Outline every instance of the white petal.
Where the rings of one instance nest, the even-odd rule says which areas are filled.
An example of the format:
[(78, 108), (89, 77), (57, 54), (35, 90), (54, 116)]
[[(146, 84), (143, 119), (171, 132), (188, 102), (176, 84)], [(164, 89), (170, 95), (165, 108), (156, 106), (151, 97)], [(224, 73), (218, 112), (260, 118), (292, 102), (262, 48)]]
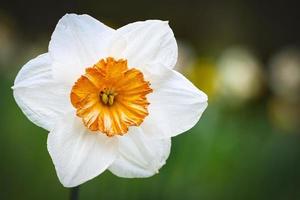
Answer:
[(107, 57), (106, 50), (109, 38), (114, 32), (114, 30), (103, 24), (90, 16), (86, 15), (67, 14), (60, 19), (52, 35), (49, 47), (49, 52), (55, 62), (54, 71), (55, 77), (69, 82), (73, 84), (84, 72), (85, 68), (90, 67), (102, 58)]
[(25, 64), (19, 72), (16, 78), (14, 83), (13, 90), (14, 97), (18, 105), (26, 116), (34, 123), (39, 126), (47, 130), (51, 130), (57, 119), (59, 117), (65, 112), (72, 108), (69, 99), (69, 92), (68, 88), (64, 85), (53, 80), (52, 76), (51, 65), (51, 60), (48, 54), (43, 54)]
[(158, 140), (150, 139), (143, 133), (141, 129), (134, 127), (133, 126), (126, 135), (119, 137), (119, 155), (112, 165), (108, 168), (112, 173), (120, 177), (130, 178), (147, 177), (154, 175), (164, 164), (169, 155), (170, 151), (171, 143), (171, 139), (169, 138)]
[(61, 121), (54, 130), (49, 133), (47, 144), (48, 144), (48, 150), (55, 166), (58, 177), (62, 184), (66, 187), (73, 187), (83, 183), (95, 177), (103, 172), (114, 161), (117, 150), (117, 139), (112, 137), (110, 138), (103, 134), (99, 133), (89, 132), (84, 126), (80, 118), (76, 117), (74, 112), (70, 114), (70, 115), (61, 120)]
[[(190, 129), (197, 123), (207, 106), (207, 95), (198, 89), (188, 80), (184, 76), (177, 72), (166, 68), (162, 66), (155, 66), (152, 71), (150, 77), (151, 86), (153, 89), (153, 93), (149, 94), (148, 99), (150, 103), (149, 108), (149, 114), (141, 125), (141, 127), (148, 137), (160, 138), (173, 137)], [(145, 74), (149, 76), (149, 72)]]
[(147, 20), (149, 21), (138, 22), (132, 23), (118, 29), (115, 34), (110, 45), (110, 54), (113, 56), (128, 59), (129, 66), (133, 67), (142, 68), (149, 63), (162, 63), (166, 66), (170, 68), (174, 67), (177, 61), (177, 56), (178, 50), (176, 41), (173, 33), (171, 29), (166, 21), (154, 20)]

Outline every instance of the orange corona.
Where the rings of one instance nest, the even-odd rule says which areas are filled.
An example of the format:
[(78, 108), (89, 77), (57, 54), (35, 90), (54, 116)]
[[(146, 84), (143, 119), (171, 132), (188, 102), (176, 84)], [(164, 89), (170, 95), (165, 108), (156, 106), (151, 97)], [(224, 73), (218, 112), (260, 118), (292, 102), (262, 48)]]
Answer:
[(104, 133), (108, 136), (121, 135), (125, 134), (128, 130), (129, 126), (139, 126), (148, 114), (148, 108), (149, 103), (146, 96), (153, 91), (150, 87), (150, 83), (144, 80), (144, 77), (142, 72), (134, 68), (128, 69), (127, 60), (122, 59), (116, 60), (113, 58), (109, 57), (101, 60), (92, 67), (86, 69), (86, 73), (78, 79), (72, 88), (70, 96), (72, 105), (77, 109), (77, 116), (82, 118), (84, 125), (92, 131), (97, 131)]

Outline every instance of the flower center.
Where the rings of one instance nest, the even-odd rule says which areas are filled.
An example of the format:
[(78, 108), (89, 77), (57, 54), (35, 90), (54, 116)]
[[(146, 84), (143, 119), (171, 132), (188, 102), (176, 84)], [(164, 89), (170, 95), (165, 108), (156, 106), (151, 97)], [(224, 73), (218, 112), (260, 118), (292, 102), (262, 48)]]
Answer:
[(102, 92), (101, 90), (99, 97), (103, 104), (111, 106), (113, 105), (115, 96), (118, 94), (116, 93), (111, 90), (105, 88)]
[(127, 61), (123, 59), (117, 60), (113, 58), (109, 57), (101, 60), (93, 66), (89, 68), (87, 68), (85, 74), (78, 79), (72, 88), (70, 96), (72, 105), (76, 108), (76, 112), (77, 116), (81, 117), (85, 126), (92, 131), (99, 131), (106, 134), (107, 136), (122, 135), (128, 132), (129, 126), (139, 126), (148, 114), (148, 107), (149, 103), (146, 96), (153, 91), (150, 87), (150, 83), (144, 80), (144, 77), (142, 72), (134, 68), (128, 68)]

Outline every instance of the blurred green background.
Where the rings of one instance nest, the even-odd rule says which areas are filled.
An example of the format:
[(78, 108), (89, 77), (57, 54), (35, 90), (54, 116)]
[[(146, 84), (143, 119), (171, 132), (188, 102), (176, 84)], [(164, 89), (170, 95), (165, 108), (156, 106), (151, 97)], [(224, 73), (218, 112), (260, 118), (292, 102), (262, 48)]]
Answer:
[(172, 152), (166, 164), (157, 175), (146, 179), (123, 179), (106, 172), (100, 176), (82, 185), (80, 191), (80, 199), (202, 199), (206, 200), (231, 199), (268, 199), (289, 200), (300, 199), (300, 47), (299, 7), (296, 1), (231, 0), (227, 1), (208, 0), (190, 1), (185, 0), (149, 1), (102, 1), (98, 0), (74, 1), (2, 0), (0, 4), (0, 144), (0, 199), (68, 199), (70, 190), (62, 187), (56, 176), (55, 171), (46, 147), (47, 132), (31, 123), (22, 113), (13, 99), (11, 87), (18, 71), (28, 60), (46, 51), (52, 33), (58, 20), (67, 12), (86, 13), (115, 28), (140, 20), (149, 19), (169, 20), (179, 44), (179, 56), (177, 69), (183, 73), (209, 96), (209, 105), (202, 118), (197, 125), (186, 134), (173, 138)]

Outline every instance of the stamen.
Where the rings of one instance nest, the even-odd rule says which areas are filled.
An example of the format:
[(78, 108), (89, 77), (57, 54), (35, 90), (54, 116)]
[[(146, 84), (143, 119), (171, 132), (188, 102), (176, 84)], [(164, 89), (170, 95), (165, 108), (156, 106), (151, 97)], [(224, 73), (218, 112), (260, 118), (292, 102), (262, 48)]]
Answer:
[(110, 106), (113, 105), (114, 101), (114, 95), (109, 95), (109, 97), (108, 102)]
[(102, 103), (104, 103), (106, 105), (112, 106), (114, 102), (114, 99), (117, 94), (117, 93), (114, 92), (110, 90), (104, 89), (105, 90), (100, 92), (100, 96), (99, 96)]
[(108, 101), (108, 95), (105, 93), (103, 93), (101, 98), (103, 103), (106, 105)]

